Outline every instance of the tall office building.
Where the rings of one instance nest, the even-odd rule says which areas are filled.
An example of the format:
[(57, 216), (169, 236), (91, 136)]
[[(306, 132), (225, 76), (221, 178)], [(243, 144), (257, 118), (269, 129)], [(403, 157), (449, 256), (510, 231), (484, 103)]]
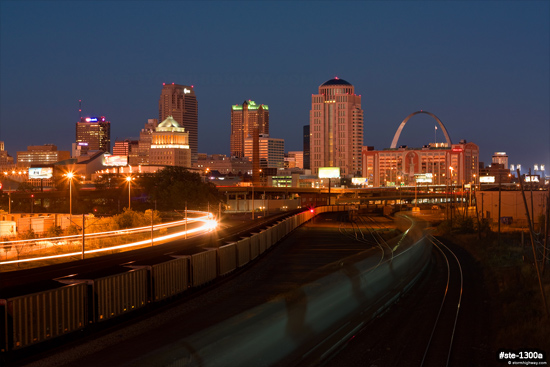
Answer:
[(110, 152), (111, 147), (110, 132), (110, 122), (103, 116), (99, 117), (91, 117), (81, 118), (80, 122), (76, 122), (76, 142), (78, 146), (79, 142), (83, 144), (87, 143), (88, 150), (99, 150), (105, 152)]
[(492, 157), (492, 163), (495, 164), (501, 164), (506, 169), (508, 169), (508, 155), (504, 152), (495, 152)]
[(151, 146), (152, 138), (152, 134), (155, 130), (158, 125), (158, 119), (148, 119), (148, 121), (143, 128), (140, 133), (137, 152), (138, 152), (137, 157), (130, 157), (128, 162), (132, 165), (138, 165), (149, 164), (149, 157)]
[(341, 176), (348, 177), (361, 176), (362, 166), (363, 124), (363, 111), (361, 107), (361, 96), (355, 95), (353, 85), (343, 79), (335, 78), (324, 82), (319, 88), (319, 94), (312, 95), (312, 108), (310, 112), (310, 165), (313, 174), (317, 175), (320, 167), (340, 167)]
[(198, 146), (198, 104), (193, 86), (187, 86), (175, 84), (169, 84), (163, 83), (163, 87), (159, 101), (159, 121), (165, 121), (170, 116), (182, 126), (189, 135), (189, 144), (191, 152), (191, 158), (192, 162), (197, 162)]
[(243, 105), (233, 105), (231, 109), (231, 125), (230, 148), (230, 154), (231, 156), (240, 158), (245, 156), (245, 146), (244, 141), (249, 137), (253, 137), (254, 129), (258, 129), (257, 135), (269, 134), (269, 110), (267, 105), (261, 104), (257, 104), (253, 101), (244, 101)]
[(151, 136), (151, 141), (149, 161), (151, 165), (179, 166), (191, 168), (191, 156), (189, 146), (189, 135), (185, 130), (172, 116), (169, 116), (157, 126)]
[(310, 127), (309, 125), (305, 125), (304, 127), (303, 125), (303, 168), (306, 169), (311, 169), (310, 162)]

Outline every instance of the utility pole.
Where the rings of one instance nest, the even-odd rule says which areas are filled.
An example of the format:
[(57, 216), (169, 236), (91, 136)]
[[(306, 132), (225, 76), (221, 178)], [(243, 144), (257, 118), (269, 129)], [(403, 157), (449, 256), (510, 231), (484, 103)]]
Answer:
[(83, 212), (82, 217), (82, 260), (84, 260), (85, 254), (85, 215)]
[(500, 247), (501, 223), (501, 174), (499, 171), (499, 195), (498, 214), (498, 235), (497, 242)]
[(254, 186), (252, 186), (252, 211), (251, 209), (252, 215), (252, 220), (254, 220)]
[(549, 244), (548, 242), (548, 238), (550, 234), (549, 232), (550, 222), (550, 190), (548, 190), (547, 193), (547, 197), (545, 221), (545, 233), (544, 246), (543, 255), (542, 272), (541, 272), (544, 276), (545, 266), (545, 265), (547, 261), (547, 249)]
[(545, 225), (546, 229), (544, 237), (544, 251), (542, 257), (543, 260), (542, 265), (542, 273), (544, 276), (544, 269), (547, 261), (546, 256), (547, 253), (546, 250), (548, 247), (548, 237), (550, 234), (548, 230), (548, 227), (550, 227), (550, 190), (548, 190), (546, 200), (546, 221)]
[(544, 289), (541, 278), (541, 274), (539, 270), (537, 257), (535, 249), (534, 241), (533, 236), (534, 231), (529, 212), (527, 202), (525, 196), (522, 178), (521, 180), (519, 169), (517, 171), (518, 175), (518, 179), (520, 184), (521, 189), (527, 217), (529, 225), (531, 242), (535, 266), (537, 273), (543, 304), (546, 316), (549, 316), (546, 302), (546, 298)]
[(187, 239), (187, 218), (188, 220), (187, 215), (187, 200), (185, 203), (185, 235), (184, 239)]
[[(482, 192), (481, 195), (481, 220), (485, 219), (485, 212), (483, 208), (483, 195), (484, 195), (486, 194)], [(480, 185), (480, 189), (481, 191), (481, 187)]]
[(529, 168), (529, 176), (531, 176), (530, 189), (531, 208), (531, 218), (533, 222), (533, 227), (534, 225), (534, 218), (535, 220), (534, 213), (533, 196), (533, 189), (532, 191), (533, 186), (533, 182), (531, 174), (531, 168)]
[(153, 223), (153, 215), (154, 213), (152, 209), (151, 211), (151, 245), (153, 248), (154, 240), (153, 242), (154, 237), (153, 230), (154, 232)]
[[(478, 227), (478, 239), (482, 240), (481, 239), (481, 225), (479, 215), (478, 207), (477, 192), (474, 192), (475, 206), (476, 215)], [(475, 190), (475, 186), (474, 184), (474, 188)]]

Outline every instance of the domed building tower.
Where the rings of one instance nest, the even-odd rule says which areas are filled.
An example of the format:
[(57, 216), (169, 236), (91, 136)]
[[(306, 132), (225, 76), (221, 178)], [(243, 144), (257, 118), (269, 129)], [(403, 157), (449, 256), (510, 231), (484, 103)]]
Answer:
[(168, 116), (165, 120), (156, 127), (154, 133), (152, 131), (149, 164), (154, 165), (176, 166), (187, 167), (191, 167), (191, 151), (189, 147), (189, 134), (185, 130), (172, 116)]
[(320, 167), (340, 167), (340, 177), (348, 177), (361, 176), (362, 167), (363, 125), (363, 111), (361, 107), (361, 96), (354, 93), (354, 86), (342, 79), (336, 77), (325, 82), (319, 88), (319, 94), (312, 95), (312, 108), (310, 112), (310, 164), (313, 174), (317, 175)]

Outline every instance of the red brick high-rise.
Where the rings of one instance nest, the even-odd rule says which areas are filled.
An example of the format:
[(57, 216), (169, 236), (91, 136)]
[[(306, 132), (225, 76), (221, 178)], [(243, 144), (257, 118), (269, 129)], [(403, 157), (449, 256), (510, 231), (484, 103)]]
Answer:
[(244, 142), (246, 138), (251, 137), (254, 133), (254, 128), (258, 129), (257, 134), (269, 134), (269, 110), (267, 105), (262, 104), (258, 105), (253, 101), (244, 101), (243, 105), (233, 105), (231, 109), (231, 125), (230, 148), (230, 152), (231, 156), (241, 158), (245, 156), (245, 146)]
[(334, 78), (323, 83), (319, 88), (319, 94), (312, 95), (312, 108), (310, 112), (310, 166), (313, 174), (317, 175), (320, 167), (340, 167), (340, 173), (342, 177), (361, 176), (362, 166), (363, 128), (363, 111), (361, 107), (361, 96), (354, 94), (354, 86), (342, 79)]

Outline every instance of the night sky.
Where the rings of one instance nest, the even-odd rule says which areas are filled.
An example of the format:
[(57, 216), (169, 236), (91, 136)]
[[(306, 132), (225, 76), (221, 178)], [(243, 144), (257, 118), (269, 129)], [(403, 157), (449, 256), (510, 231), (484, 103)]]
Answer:
[[(75, 124), (78, 119), (78, 100), (82, 99), (83, 116), (106, 116), (111, 122), (111, 140), (137, 137), (148, 118), (158, 118), (158, 101), (163, 82), (194, 86), (199, 104), (199, 152), (229, 154), (230, 106), (251, 99), (270, 107), (270, 136), (285, 139), (285, 150), (302, 150), (302, 127), (308, 124), (312, 96), (323, 82), (337, 76), (350, 82), (361, 96), (365, 122), (364, 145), (371, 145), (378, 149), (388, 148), (401, 121), (409, 114), (422, 109), (437, 115), (446, 126), (454, 143), (464, 139), (480, 145), (480, 160), (489, 164), (494, 151), (507, 151), (510, 163), (527, 168), (546, 163), (546, 173), (550, 172), (550, 3), (546, 1), (479, 1), (431, 2), (409, 1), (296, 2), (84, 1), (0, 1), (0, 138), (11, 156), (31, 145), (56, 144), (60, 150), (69, 150), (75, 139)], [(435, 121), (427, 115), (416, 115), (407, 124), (398, 143), (416, 147), (433, 142)], [(437, 141), (444, 141), (443, 134), (438, 130)]]

